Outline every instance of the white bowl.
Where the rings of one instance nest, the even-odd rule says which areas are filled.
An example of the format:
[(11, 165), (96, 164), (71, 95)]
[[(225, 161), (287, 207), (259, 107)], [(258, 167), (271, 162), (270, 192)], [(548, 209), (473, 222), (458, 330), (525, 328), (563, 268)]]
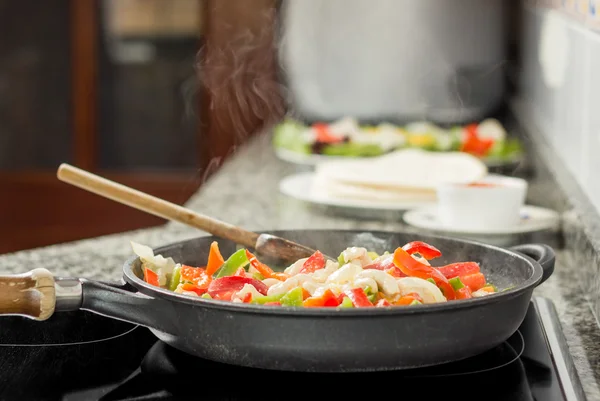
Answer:
[(510, 229), (518, 224), (520, 219), (520, 210), (525, 202), (528, 186), (527, 181), (519, 178), (496, 175), (489, 175), (482, 179), (470, 184), (448, 183), (441, 184), (437, 187), (438, 207), (439, 218), (442, 224), (447, 227), (452, 227), (456, 229), (477, 230), (484, 228), (492, 230)]

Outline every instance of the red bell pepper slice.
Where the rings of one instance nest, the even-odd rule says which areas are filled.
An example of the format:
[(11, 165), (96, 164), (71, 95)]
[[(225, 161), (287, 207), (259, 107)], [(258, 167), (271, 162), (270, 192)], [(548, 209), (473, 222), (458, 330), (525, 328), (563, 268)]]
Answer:
[(341, 136), (339, 136), (332, 134), (328, 125), (324, 123), (316, 123), (312, 126), (315, 131), (317, 137), (316, 140), (322, 143), (334, 143), (343, 141), (344, 138)]
[(267, 302), (263, 305), (277, 306), (281, 306), (281, 303), (278, 301), (274, 301), (276, 302)]
[(432, 278), (437, 286), (441, 289), (445, 297), (449, 300), (455, 299), (454, 289), (448, 281), (448, 279), (435, 268), (426, 265), (416, 260), (403, 249), (399, 247), (394, 253), (394, 264), (404, 273), (409, 276), (425, 279)]
[(328, 289), (321, 296), (315, 297), (310, 297), (306, 298), (303, 302), (303, 307), (333, 307), (337, 306), (342, 302), (335, 295), (332, 291)]
[(461, 282), (466, 286), (473, 292), (478, 290), (485, 286), (486, 282), (485, 276), (482, 272), (461, 276), (460, 277)]
[(385, 299), (381, 299), (377, 302), (376, 307), (382, 307), (391, 306), (391, 303)]
[(355, 307), (370, 307), (374, 306), (368, 298), (366, 294), (362, 288), (354, 288), (345, 291), (344, 293), (352, 302)]
[(393, 255), (391, 255), (387, 258), (381, 259), (366, 266), (362, 269), (369, 269), (382, 270), (395, 277), (406, 277), (406, 275), (399, 269), (395, 266), (393, 259)]
[(317, 251), (307, 259), (304, 263), (302, 267), (299, 272), (302, 273), (312, 273), (325, 267), (326, 263), (324, 255), (319, 251)]
[(243, 303), (250, 303), (252, 300), (252, 294), (250, 293), (246, 293), (243, 298), (243, 300), (242, 298)]
[(200, 288), (194, 284), (190, 283), (184, 283), (181, 288), (185, 291), (194, 292), (198, 295), (200, 296), (207, 292), (208, 291), (204, 288)]
[(265, 284), (258, 280), (252, 278), (237, 276), (227, 276), (213, 280), (208, 287), (208, 292), (211, 297), (222, 300), (230, 300), (234, 293), (242, 289), (246, 283), (254, 286), (258, 292), (264, 295), (267, 295), (268, 288)]
[(246, 272), (244, 268), (242, 267), (240, 267), (234, 274), (234, 276), (239, 276), (244, 277), (246, 276)]
[(279, 280), (284, 281), (290, 276), (284, 273), (274, 272), (270, 267), (265, 264), (261, 263), (252, 253), (246, 250), (246, 255), (252, 267), (253, 267), (261, 274), (266, 278), (274, 278)]
[(182, 281), (188, 281), (200, 288), (207, 288), (212, 281), (212, 277), (206, 273), (205, 269), (198, 267), (194, 267), (183, 265), (181, 269), (181, 277)]
[(427, 260), (430, 260), (441, 256), (442, 254), (440, 250), (433, 246), (421, 241), (414, 241), (404, 245), (402, 248), (410, 255), (417, 253)]
[(144, 268), (144, 280), (148, 283), (155, 286), (159, 286), (159, 277), (157, 273), (148, 268)]
[(470, 124), (464, 128), (466, 135), (466, 139), (462, 144), (460, 150), (464, 152), (472, 154), (480, 157), (485, 156), (493, 145), (494, 141), (491, 139), (487, 139), (479, 138), (477, 134), (478, 124)]
[(456, 291), (456, 299), (467, 299), (472, 298), (472, 294), (470, 288), (467, 286), (465, 286), (457, 290)]
[(459, 263), (454, 263), (443, 266), (436, 268), (448, 279), (460, 276), (468, 275), (480, 272), (480, 267), (478, 263), (474, 262), (457, 262)]

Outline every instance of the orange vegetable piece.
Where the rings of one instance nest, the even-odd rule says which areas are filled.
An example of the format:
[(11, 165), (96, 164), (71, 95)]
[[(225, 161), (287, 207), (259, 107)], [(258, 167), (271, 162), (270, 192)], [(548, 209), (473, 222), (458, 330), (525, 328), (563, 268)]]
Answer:
[(224, 259), (221, 254), (217, 242), (215, 240), (211, 243), (206, 270), (206, 274), (211, 276), (224, 264)]

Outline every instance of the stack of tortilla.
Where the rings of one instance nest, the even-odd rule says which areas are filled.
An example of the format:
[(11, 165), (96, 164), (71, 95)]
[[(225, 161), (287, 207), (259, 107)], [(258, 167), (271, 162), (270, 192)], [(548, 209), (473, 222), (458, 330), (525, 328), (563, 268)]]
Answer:
[(476, 181), (486, 176), (488, 172), (485, 164), (478, 158), (463, 152), (432, 152), (416, 149), (403, 149), (380, 157), (329, 161), (317, 165), (312, 188), (313, 195), (319, 197), (366, 200), (376, 202), (431, 202), (436, 200), (436, 187), (443, 183), (467, 183)]

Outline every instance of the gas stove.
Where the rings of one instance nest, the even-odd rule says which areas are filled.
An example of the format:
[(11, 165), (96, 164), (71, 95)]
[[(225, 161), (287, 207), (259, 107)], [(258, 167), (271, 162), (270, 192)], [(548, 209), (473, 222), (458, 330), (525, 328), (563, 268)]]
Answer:
[(306, 399), (321, 395), (374, 397), (389, 390), (398, 394), (420, 394), (419, 399), (436, 399), (441, 396), (467, 400), (505, 400), (584, 401), (585, 397), (570, 356), (553, 304), (546, 298), (534, 298), (531, 303), (525, 321), (511, 338), (496, 348), (476, 357), (440, 366), (411, 370), (380, 372), (331, 374), (284, 372), (243, 368), (200, 359), (181, 352), (157, 340), (147, 329), (82, 311), (58, 314), (44, 322), (35, 322), (19, 317), (2, 318), (0, 334), (0, 400), (129, 401), (139, 400), (238, 399)]

